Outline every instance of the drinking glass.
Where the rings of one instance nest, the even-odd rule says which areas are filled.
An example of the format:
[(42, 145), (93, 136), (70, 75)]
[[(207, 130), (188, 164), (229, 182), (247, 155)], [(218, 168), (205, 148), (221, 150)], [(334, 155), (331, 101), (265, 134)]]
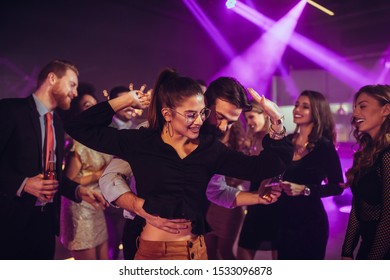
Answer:
[(259, 188), (258, 191), (259, 196), (269, 202), (273, 201), (271, 195), (272, 187), (277, 186), (279, 186), (282, 180), (282, 178), (283, 174), (280, 174), (276, 176), (271, 178), (264, 179), (261, 183)]

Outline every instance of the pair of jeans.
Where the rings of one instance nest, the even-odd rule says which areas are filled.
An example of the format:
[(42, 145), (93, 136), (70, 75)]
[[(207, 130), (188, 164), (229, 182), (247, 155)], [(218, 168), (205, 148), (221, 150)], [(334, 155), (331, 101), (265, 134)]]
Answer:
[(208, 260), (206, 246), (204, 241), (204, 237), (200, 235), (185, 241), (149, 241), (139, 238), (139, 244), (137, 252), (135, 256), (136, 260)]

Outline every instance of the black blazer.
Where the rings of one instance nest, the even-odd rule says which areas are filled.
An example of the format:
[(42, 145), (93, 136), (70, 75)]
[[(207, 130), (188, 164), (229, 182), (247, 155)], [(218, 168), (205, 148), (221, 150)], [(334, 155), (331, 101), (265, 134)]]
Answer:
[[(17, 191), (26, 177), (32, 177), (43, 172), (42, 167), (42, 138), (38, 112), (32, 95), (26, 98), (13, 98), (0, 100), (0, 212), (0, 221), (2, 225), (9, 225), (16, 230), (22, 230), (24, 225), (29, 218), (33, 207), (35, 207), (36, 197), (24, 192), (21, 197), (16, 196)], [(59, 225), (60, 194), (62, 194), (73, 200), (76, 200), (75, 195), (76, 183), (66, 178), (62, 178), (62, 167), (64, 140), (64, 133), (62, 122), (55, 113), (53, 119), (56, 138), (56, 152), (57, 164), (56, 169), (60, 183), (59, 190), (54, 199), (53, 208), (53, 219), (55, 219), (55, 231), (58, 235)]]

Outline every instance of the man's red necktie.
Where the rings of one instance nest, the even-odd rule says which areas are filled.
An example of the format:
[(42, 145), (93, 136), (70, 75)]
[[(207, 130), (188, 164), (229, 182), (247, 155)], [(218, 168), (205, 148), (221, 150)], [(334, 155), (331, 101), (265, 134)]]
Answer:
[(47, 169), (50, 152), (50, 151), (54, 151), (54, 136), (52, 122), (53, 117), (51, 113), (50, 112), (45, 114), (45, 148), (46, 146), (45, 155), (45, 170)]

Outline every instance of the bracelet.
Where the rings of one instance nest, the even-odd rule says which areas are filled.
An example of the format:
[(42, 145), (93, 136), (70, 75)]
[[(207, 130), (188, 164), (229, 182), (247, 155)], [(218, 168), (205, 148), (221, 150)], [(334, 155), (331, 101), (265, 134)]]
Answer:
[(305, 187), (303, 191), (303, 195), (306, 196), (310, 196), (311, 192), (310, 188), (305, 185), (304, 187)]
[(286, 136), (286, 127), (285, 129), (284, 125), (282, 131), (278, 132), (275, 131), (272, 127), (271, 125), (269, 128), (269, 134), (272, 139), (276, 140), (280, 140)]
[(284, 119), (284, 115), (281, 115), (283, 116), (279, 119), (275, 121), (274, 121), (270, 118), (269, 120), (272, 125), (278, 125), (282, 124), (282, 122)]

